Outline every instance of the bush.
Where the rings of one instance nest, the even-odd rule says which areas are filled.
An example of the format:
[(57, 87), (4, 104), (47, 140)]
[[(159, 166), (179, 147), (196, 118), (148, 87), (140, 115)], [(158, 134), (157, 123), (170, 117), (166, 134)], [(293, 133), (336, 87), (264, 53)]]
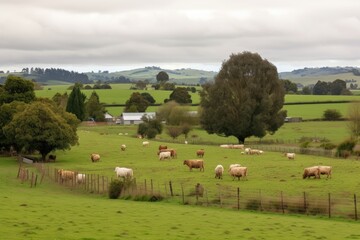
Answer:
[(124, 186), (124, 183), (121, 181), (117, 179), (113, 180), (112, 180), (109, 187), (109, 198), (111, 199), (115, 199), (119, 198), (119, 197)]
[(338, 110), (334, 109), (328, 109), (326, 110), (325, 110), (323, 115), (323, 119), (327, 121), (333, 121), (341, 119), (342, 115), (341, 114)]
[(351, 155), (352, 151), (352, 150), (356, 144), (355, 140), (351, 139), (348, 139), (338, 145), (336, 153), (337, 158), (338, 157), (342, 157), (346, 158)]

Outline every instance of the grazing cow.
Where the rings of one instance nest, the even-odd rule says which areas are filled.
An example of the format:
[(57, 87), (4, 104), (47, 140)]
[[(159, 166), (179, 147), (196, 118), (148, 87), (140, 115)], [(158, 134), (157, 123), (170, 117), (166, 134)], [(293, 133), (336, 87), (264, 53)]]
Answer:
[(64, 182), (66, 181), (74, 179), (75, 175), (75, 172), (67, 170), (60, 169), (59, 171), (58, 169), (58, 174), (62, 184)]
[(126, 145), (124, 144), (121, 145), (121, 150), (124, 151), (126, 150)]
[(84, 174), (78, 173), (76, 176), (76, 183), (78, 184), (85, 183), (85, 181), (86, 175)]
[(313, 175), (316, 180), (316, 178), (320, 178), (320, 170), (318, 166), (314, 166), (306, 168), (305, 167), (303, 174), (303, 179), (312, 177)]
[(295, 159), (295, 155), (297, 154), (293, 153), (284, 153), (284, 157), (285, 156), (289, 159), (293, 159), (291, 160)]
[(125, 179), (123, 180), (131, 180), (133, 177), (133, 170), (130, 168), (121, 167), (117, 167), (116, 166), (115, 171), (117, 177), (121, 177)]
[(90, 153), (91, 160), (92, 162), (96, 162), (100, 161), (100, 155), (98, 154), (92, 153), (91, 155)]
[(183, 164), (188, 166), (190, 170), (191, 172), (192, 170), (192, 168), (199, 168), (200, 171), (204, 171), (204, 164), (203, 160), (199, 159), (194, 159), (190, 160), (184, 160)]
[(201, 150), (197, 150), (196, 153), (197, 157), (199, 157), (203, 158), (204, 157), (204, 153), (205, 153), (204, 149), (199, 149)]
[(245, 177), (247, 181), (247, 167), (232, 167), (230, 170), (230, 174), (233, 178), (233, 180), (237, 177), (238, 179), (239, 181), (242, 176), (245, 181)]
[(167, 149), (167, 146), (165, 145), (159, 145), (159, 150), (166, 149)]
[(222, 179), (223, 174), (224, 170), (224, 167), (221, 165), (217, 165), (215, 168), (215, 178)]
[(329, 178), (331, 178), (332, 172), (332, 167), (330, 166), (319, 166), (319, 170), (321, 175), (327, 175), (327, 178), (331, 177)]
[(173, 158), (177, 158), (177, 153), (175, 149), (163, 149), (159, 150), (157, 154), (159, 155), (161, 152), (170, 152), (171, 153), (171, 157)]
[(144, 147), (148, 147), (150, 143), (148, 141), (144, 141), (143, 143), (142, 141), (142, 146)]
[(252, 155), (256, 155), (254, 154), (259, 155), (263, 153), (263, 151), (262, 150), (254, 149), (250, 149), (249, 154)]
[(231, 168), (236, 167), (241, 167), (241, 165), (239, 164), (230, 164), (228, 172), (229, 170), (230, 172)]
[(230, 148), (230, 146), (226, 144), (223, 144), (219, 146), (222, 148)]
[(159, 160), (170, 159), (171, 159), (171, 152), (167, 151), (165, 152), (160, 152), (159, 155)]

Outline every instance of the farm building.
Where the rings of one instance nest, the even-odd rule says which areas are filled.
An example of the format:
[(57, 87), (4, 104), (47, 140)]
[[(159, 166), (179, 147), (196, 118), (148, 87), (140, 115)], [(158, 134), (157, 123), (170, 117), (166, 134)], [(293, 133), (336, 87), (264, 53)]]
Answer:
[(130, 112), (123, 112), (120, 117), (116, 122), (118, 124), (126, 124), (124, 125), (133, 124), (139, 124), (143, 122), (141, 119), (143, 116), (147, 116), (149, 118), (155, 118), (156, 114), (155, 112)]
[(113, 122), (114, 121), (114, 117), (110, 114), (106, 112), (104, 115), (106, 123), (107, 122)]

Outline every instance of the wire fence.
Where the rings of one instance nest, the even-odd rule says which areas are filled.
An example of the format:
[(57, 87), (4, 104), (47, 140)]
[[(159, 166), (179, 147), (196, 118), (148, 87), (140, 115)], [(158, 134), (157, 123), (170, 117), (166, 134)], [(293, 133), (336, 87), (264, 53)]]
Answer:
[[(208, 187), (198, 183), (169, 181), (163, 182), (158, 182), (151, 179), (134, 179), (131, 184), (124, 188), (121, 193), (120, 198), (127, 199), (137, 199), (142, 198), (148, 201), (153, 201), (164, 200), (186, 205), (194, 205), (208, 207), (214, 207), (227, 208), (237, 210), (246, 210), (270, 212), (275, 212), (285, 214), (298, 214), (322, 216), (331, 218), (336, 217), (358, 220), (357, 201), (357, 194), (343, 194), (329, 193), (324, 195), (320, 195), (315, 192), (302, 192), (296, 195), (287, 194), (284, 190), (276, 193), (271, 193), (261, 190), (253, 190), (237, 188), (221, 185), (217, 185), (216, 191), (213, 187)], [(95, 174), (84, 174), (82, 181), (77, 180), (75, 171), (73, 177), (65, 180), (59, 175), (59, 169), (53, 167), (43, 163), (35, 163), (33, 168), (28, 168), (20, 163), (17, 178), (23, 183), (29, 183), (31, 187), (35, 187), (40, 184), (45, 180), (58, 184), (65, 187), (93, 194), (97, 194), (108, 196), (110, 183), (116, 178)]]

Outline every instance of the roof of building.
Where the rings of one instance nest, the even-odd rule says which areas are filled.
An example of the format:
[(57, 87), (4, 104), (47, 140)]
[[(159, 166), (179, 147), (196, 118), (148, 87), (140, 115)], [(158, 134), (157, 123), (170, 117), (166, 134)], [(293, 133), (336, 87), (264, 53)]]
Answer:
[(150, 118), (154, 118), (156, 115), (156, 113), (154, 112), (125, 112), (121, 115), (124, 121), (129, 121), (133, 120), (136, 121), (136, 120), (140, 121), (143, 116), (146, 115), (150, 117)]

